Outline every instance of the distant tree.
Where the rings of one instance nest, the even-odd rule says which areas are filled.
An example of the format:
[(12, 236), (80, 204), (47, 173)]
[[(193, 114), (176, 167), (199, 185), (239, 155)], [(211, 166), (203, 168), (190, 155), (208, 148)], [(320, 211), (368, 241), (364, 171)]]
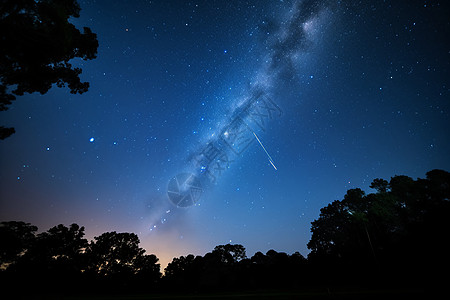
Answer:
[[(70, 62), (74, 58), (81, 58), (85, 60), (95, 59), (97, 53), (98, 43), (96, 35), (87, 27), (83, 27), (83, 34), (68, 20), (79, 17), (80, 7), (76, 0), (3, 0), (0, 4), (0, 38), (2, 46), (0, 48), (0, 111), (7, 110), (9, 106), (16, 97), (29, 93), (37, 92), (44, 94), (55, 84), (59, 87), (68, 86), (71, 93), (85, 93), (88, 89), (89, 83), (80, 81), (79, 75), (83, 71), (79, 68), (74, 68)], [(0, 139), (4, 139), (14, 133), (14, 129), (0, 126)]]
[(289, 257), (289, 255), (283, 252), (278, 252), (272, 249), (266, 253), (266, 257), (268, 258), (268, 262), (269, 264), (278, 265), (288, 265)]
[(377, 178), (375, 179), (374, 179), (369, 187), (373, 189), (377, 190), (378, 193), (386, 193), (388, 189), (389, 183), (389, 182), (383, 179)]
[(294, 252), (290, 257), (291, 263), (292, 263), (297, 266), (306, 264), (307, 261), (305, 257), (299, 252)]
[(171, 290), (197, 290), (201, 284), (202, 277), (205, 271), (204, 258), (200, 256), (195, 256), (191, 254), (184, 256), (176, 257), (169, 263), (165, 269), (164, 278), (166, 284), (168, 284)]
[(204, 257), (198, 256), (194, 257), (192, 254), (173, 259), (168, 265), (165, 270), (165, 274), (164, 279), (166, 283), (185, 290), (206, 289), (216, 289), (235, 288), (240, 283), (240, 277), (238, 273), (240, 269), (240, 265), (246, 258), (245, 248), (241, 245), (236, 244), (234, 245), (229, 244), (216, 246), (212, 252), (207, 253)]
[(256, 288), (296, 288), (305, 285), (305, 278), (310, 275), (307, 268), (307, 261), (298, 251), (291, 255), (271, 249), (265, 255), (261, 252), (257, 252), (250, 258), (246, 276), (242, 277), (248, 282), (247, 284)]
[(165, 277), (170, 278), (185, 277), (185, 275), (189, 272), (193, 265), (195, 261), (195, 259), (194, 255), (190, 254), (186, 256), (175, 257), (170, 263), (169, 263), (165, 269)]
[(231, 245), (232, 244), (227, 244), (225, 245), (220, 245), (216, 246), (212, 252), (212, 256), (213, 255), (218, 258), (221, 263), (228, 264), (234, 264), (246, 258), (246, 254), (245, 247), (241, 245), (237, 244)]
[(260, 264), (258, 265), (265, 264), (267, 262), (267, 258), (262, 252), (258, 251), (251, 257), (250, 261), (254, 264)]
[(144, 272), (157, 267), (145, 264), (151, 262), (156, 265), (157, 260), (152, 257), (144, 257), (145, 250), (139, 247), (139, 239), (137, 235), (133, 233), (119, 233), (115, 232), (106, 232), (95, 238), (89, 245), (87, 249), (87, 253), (89, 261), (88, 267), (88, 271), (103, 276), (112, 277), (116, 276), (127, 277), (137, 274), (141, 271)]
[(10, 221), (6, 222), (0, 222), (0, 265), (13, 263), (17, 261), (17, 259), (27, 251), (34, 241), (35, 237), (35, 232), (37, 231), (37, 227), (25, 222), (17, 221)]
[(154, 254), (146, 254), (137, 257), (135, 261), (136, 275), (136, 280), (139, 281), (146, 286), (157, 283), (161, 277), (160, 267), (159, 260)]

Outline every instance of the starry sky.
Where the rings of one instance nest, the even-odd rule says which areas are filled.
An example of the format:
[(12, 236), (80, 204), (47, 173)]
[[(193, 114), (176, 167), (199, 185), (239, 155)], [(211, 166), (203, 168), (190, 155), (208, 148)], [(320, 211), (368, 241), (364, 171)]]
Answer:
[[(0, 113), (2, 125), (16, 127), (16, 134), (0, 143), (0, 221), (20, 220), (32, 223), (43, 231), (55, 225), (76, 223), (85, 227), (88, 240), (106, 231), (136, 232), (143, 248), (159, 257), (163, 267), (174, 257), (191, 253), (203, 256), (218, 244), (235, 243), (244, 245), (249, 256), (272, 249), (289, 253), (297, 251), (307, 256), (311, 222), (318, 217), (320, 208), (337, 199), (342, 199), (348, 189), (359, 187), (369, 193), (373, 178), (389, 179), (395, 175), (407, 175), (415, 179), (436, 168), (450, 171), (450, 41), (449, 2), (443, 1), (158, 1), (82, 0), (80, 18), (71, 20), (78, 28), (89, 27), (99, 36), (98, 57), (93, 61), (73, 60), (73, 64), (83, 69), (81, 80), (91, 82), (89, 91), (81, 95), (72, 95), (67, 88), (53, 88), (46, 95), (30, 94), (18, 98), (8, 111)], [(202, 182), (202, 194), (194, 205), (181, 209), (169, 202), (168, 183), (177, 174), (188, 172), (204, 180), (204, 165), (195, 165), (195, 158), (223, 136), (247, 102), (259, 93), (278, 108), (270, 117), (264, 119), (264, 130), (248, 123), (254, 136), (244, 150), (236, 154), (227, 150), (228, 162), (215, 181)]]

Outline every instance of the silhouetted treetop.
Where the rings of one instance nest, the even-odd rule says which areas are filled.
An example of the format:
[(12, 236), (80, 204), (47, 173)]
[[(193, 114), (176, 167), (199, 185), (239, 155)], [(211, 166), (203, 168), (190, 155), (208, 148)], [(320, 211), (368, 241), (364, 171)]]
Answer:
[(56, 274), (62, 272), (77, 273), (81, 272), (83, 262), (82, 257), (83, 252), (88, 243), (86, 239), (83, 238), (84, 234), (84, 228), (72, 223), (69, 228), (61, 224), (48, 229), (48, 231), (38, 234), (21, 258), (18, 260), (13, 269), (17, 272), (27, 272), (31, 274), (37, 274), (41, 273), (41, 276), (46, 273), (51, 273)]
[[(89, 271), (104, 276), (114, 276), (120, 274), (136, 274), (140, 272), (149, 272), (149, 268), (143, 264), (150, 262), (154, 263), (156, 265), (157, 260), (156, 257), (148, 256), (144, 256), (145, 250), (139, 247), (139, 239), (137, 235), (133, 233), (118, 233), (114, 231), (104, 233), (94, 239), (87, 248), (87, 253), (89, 261), (88, 267)], [(157, 270), (159, 273), (159, 263), (157, 266)]]
[(236, 263), (246, 258), (246, 254), (245, 247), (241, 245), (237, 244), (231, 245), (232, 244), (227, 244), (225, 245), (220, 245), (216, 246), (212, 252), (213, 255), (217, 257), (221, 263), (227, 264), (231, 264)]
[(175, 257), (167, 266), (165, 269), (165, 276), (170, 277), (175, 277), (185, 272), (188, 272), (189, 270), (194, 264), (195, 257), (191, 254), (190, 254), (186, 256), (180, 256), (179, 258)]
[(374, 179), (369, 187), (373, 189), (377, 190), (378, 193), (383, 193), (387, 192), (389, 184), (389, 182), (383, 179), (377, 178), (375, 179)]
[(67, 227), (61, 224), (57, 226), (52, 227), (46, 232), (44, 232), (38, 235), (38, 240), (40, 240), (50, 254), (55, 256), (72, 257), (80, 254), (85, 249), (88, 244), (87, 240), (83, 238), (85, 234), (84, 232), (85, 228), (78, 225), (74, 223)]
[(151, 283), (155, 283), (161, 276), (159, 260), (154, 254), (144, 254), (136, 257), (134, 264), (135, 270), (135, 274), (138, 275), (138, 278), (145, 280), (147, 284)]
[[(433, 170), (427, 173), (427, 178), (414, 180), (407, 176), (393, 176), (389, 182), (382, 179), (375, 179), (370, 187), (376, 189), (378, 193), (365, 195), (361, 189), (354, 189), (348, 190), (342, 201), (336, 200), (321, 209), (319, 218), (312, 222), (311, 230), (312, 236), (307, 246), (311, 251), (310, 256), (323, 260), (333, 258), (355, 262), (363, 260), (369, 261), (381, 256), (393, 257), (395, 252), (398, 257), (397, 262), (413, 255), (422, 255), (431, 251), (426, 248), (433, 244), (441, 244), (443, 234), (448, 231), (450, 207), (450, 173), (440, 170)], [(408, 249), (408, 255), (399, 255), (410, 243), (415, 245), (413, 249)]]
[(0, 265), (4, 263), (8, 263), (15, 262), (20, 255), (29, 248), (34, 241), (35, 237), (35, 233), (38, 228), (28, 223), (20, 221), (10, 221), (6, 222), (0, 222)]
[[(2, 46), (0, 48), (0, 110), (6, 110), (15, 98), (15, 95), (37, 92), (44, 94), (55, 84), (59, 87), (68, 86), (71, 93), (85, 93), (88, 89), (89, 83), (80, 81), (81, 69), (72, 66), (70, 60), (74, 58), (89, 60), (96, 57), (98, 45), (97, 37), (88, 27), (84, 27), (82, 33), (70, 22), (70, 18), (79, 18), (80, 7), (76, 0), (3, 0), (0, 4), (0, 38)], [(0, 133), (2, 139), (13, 133), (13, 129), (2, 127)]]

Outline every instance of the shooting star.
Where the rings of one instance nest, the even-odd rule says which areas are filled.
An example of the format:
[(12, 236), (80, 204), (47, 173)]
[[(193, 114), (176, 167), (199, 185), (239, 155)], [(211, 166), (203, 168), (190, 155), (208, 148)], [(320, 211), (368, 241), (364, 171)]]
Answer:
[(267, 155), (270, 163), (273, 167), (276, 171), (277, 170), (276, 166), (274, 164), (273, 160), (258, 137), (255, 132), (252, 131), (255, 137)]

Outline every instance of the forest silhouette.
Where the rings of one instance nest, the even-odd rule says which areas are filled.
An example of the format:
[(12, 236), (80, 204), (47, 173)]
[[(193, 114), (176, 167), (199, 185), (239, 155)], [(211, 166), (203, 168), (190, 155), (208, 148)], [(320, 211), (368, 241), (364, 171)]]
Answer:
[(189, 293), (222, 292), (258, 290), (295, 290), (349, 286), (368, 288), (416, 289), (420, 291), (435, 290), (445, 286), (444, 275), (449, 265), (446, 243), (449, 231), (450, 193), (450, 173), (442, 170), (432, 170), (426, 174), (426, 178), (414, 180), (406, 176), (394, 176), (388, 181), (377, 178), (370, 184), (376, 193), (365, 194), (361, 189), (349, 189), (342, 200), (336, 200), (321, 209), (318, 219), (312, 222), (310, 240), (307, 246), (311, 251), (306, 258), (299, 253), (288, 254), (271, 250), (265, 254), (258, 252), (248, 258), (244, 246), (236, 244), (219, 245), (203, 256), (187, 255), (173, 258), (162, 274), (157, 256), (145, 252), (139, 245), (139, 237), (133, 233), (106, 232), (89, 242), (84, 237), (84, 228), (74, 223), (68, 227), (61, 224), (37, 235), (38, 228), (31, 224), (19, 221), (0, 222), (0, 240), (1, 280), (4, 293), (16, 295), (59, 293), (64, 294), (164, 293), (168, 292)]

